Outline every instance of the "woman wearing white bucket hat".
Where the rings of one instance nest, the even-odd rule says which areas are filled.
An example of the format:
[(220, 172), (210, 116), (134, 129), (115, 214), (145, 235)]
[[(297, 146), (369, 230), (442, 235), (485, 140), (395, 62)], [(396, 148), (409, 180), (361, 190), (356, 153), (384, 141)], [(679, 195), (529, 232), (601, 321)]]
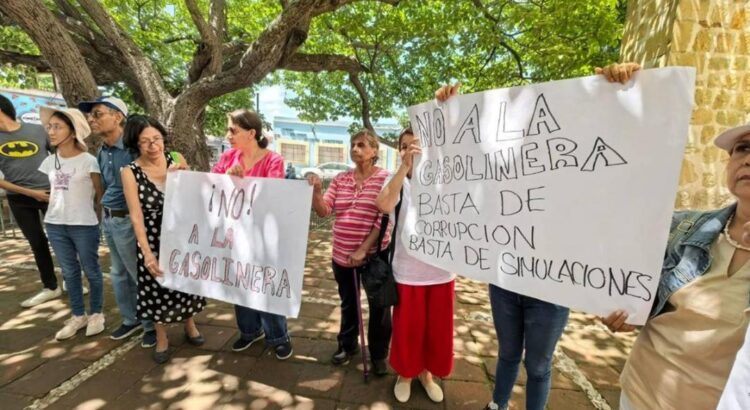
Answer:
[[(95, 157), (88, 153), (85, 141), (91, 131), (83, 114), (76, 109), (41, 107), (40, 112), (41, 120), (48, 133), (50, 144), (54, 150), (54, 155), (47, 157), (38, 169), (49, 176), (51, 189), (49, 207), (44, 220), (50, 242), (63, 272), (73, 315), (55, 336), (58, 341), (73, 337), (77, 331), (85, 327), (87, 337), (104, 331), (104, 317), (102, 313), (103, 297), (103, 279), (98, 259), (100, 200), (103, 192), (98, 164)], [(90, 297), (89, 316), (85, 313), (81, 268), (85, 271), (90, 287)]]

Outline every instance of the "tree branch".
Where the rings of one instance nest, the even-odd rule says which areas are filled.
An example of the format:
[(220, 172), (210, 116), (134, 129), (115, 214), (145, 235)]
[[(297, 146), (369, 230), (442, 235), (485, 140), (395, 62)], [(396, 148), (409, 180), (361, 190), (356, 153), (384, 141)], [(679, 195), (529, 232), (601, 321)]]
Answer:
[[(508, 42), (501, 38), (498, 43), (511, 54), (516, 63), (520, 79), (526, 79), (524, 71), (522, 58), (518, 52)], [(496, 17), (492, 15), (487, 7), (483, 4), (481, 0), (473, 0), (473, 4), (478, 8), (484, 17), (493, 22), (498, 29), (501, 22), (503, 9), (508, 3), (507, 1), (501, 6), (500, 17)], [(502, 35), (506, 37), (513, 37), (501, 32)], [(494, 55), (495, 49), (494, 47), (493, 50), (492, 55)], [(484, 65), (480, 71), (483, 71)], [(487, 62), (485, 62), (486, 67)]]
[[(353, 3), (362, 0), (317, 0), (316, 2), (317, 4), (314, 10), (312, 15), (313, 17), (333, 11), (345, 5)], [(376, 0), (382, 3), (388, 4), (393, 6), (397, 6), (401, 0)]]
[(66, 15), (74, 18), (79, 21), (83, 21), (83, 17), (79, 11), (67, 0), (55, 0), (55, 2), (62, 13)]
[(374, 126), (371, 121), (370, 114), (370, 109), (369, 98), (365, 89), (359, 78), (358, 73), (349, 73), (349, 79), (358, 93), (360, 97), (361, 103), (361, 113), (363, 124), (363, 126), (375, 134)]
[(0, 63), (15, 65), (23, 65), (32, 67), (41, 72), (50, 72), (50, 67), (46, 60), (42, 56), (25, 54), (15, 52), (6, 50), (0, 50)]
[(144, 96), (147, 107), (155, 117), (161, 117), (169, 109), (172, 99), (151, 60), (144, 55), (142, 51), (112, 18), (97, 0), (77, 0), (111, 44), (121, 52), (128, 66), (134, 72)]
[(55, 74), (62, 92), (68, 104), (73, 105), (82, 100), (96, 97), (99, 93), (93, 75), (86, 65), (83, 57), (70, 35), (41, 0), (3, 0), (3, 12), (20, 26), (34, 41)]
[[(189, 81), (194, 82), (203, 77), (213, 75), (221, 71), (222, 65), (222, 46), (216, 31), (203, 17), (196, 0), (184, 0), (191, 17), (200, 34), (202, 43), (199, 45), (191, 63)], [(215, 0), (212, 4), (212, 16), (213, 14), (213, 6), (223, 2)]]
[(347, 72), (351, 74), (356, 74), (362, 72), (370, 72), (366, 68), (353, 58), (348, 56), (329, 54), (312, 54), (296, 53), (286, 60), (284, 65), (280, 68), (286, 70), (302, 72), (341, 71)]

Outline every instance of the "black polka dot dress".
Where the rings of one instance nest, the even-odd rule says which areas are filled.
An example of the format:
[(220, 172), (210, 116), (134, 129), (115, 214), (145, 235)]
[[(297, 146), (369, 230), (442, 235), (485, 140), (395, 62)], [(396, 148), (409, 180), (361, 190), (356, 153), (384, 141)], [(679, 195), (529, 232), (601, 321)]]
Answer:
[[(145, 266), (143, 254), (139, 246), (137, 253), (138, 281), (137, 310), (139, 318), (153, 321), (157, 323), (169, 323), (183, 321), (202, 311), (206, 304), (206, 300), (202, 297), (164, 288), (154, 279)], [(149, 247), (157, 258), (160, 245), (160, 239), (164, 200), (164, 194), (151, 182), (143, 171), (136, 163), (132, 161), (129, 165), (134, 174), (138, 185), (139, 195)], [(172, 164), (171, 156), (167, 155), (168, 166)]]

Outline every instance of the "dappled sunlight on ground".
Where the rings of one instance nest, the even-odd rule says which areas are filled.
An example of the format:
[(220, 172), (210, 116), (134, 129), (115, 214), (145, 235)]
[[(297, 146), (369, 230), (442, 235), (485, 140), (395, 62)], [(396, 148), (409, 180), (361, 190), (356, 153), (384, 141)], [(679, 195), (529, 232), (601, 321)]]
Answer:
[[(55, 397), (48, 409), (245, 409), (481, 409), (490, 398), (498, 348), (485, 284), (460, 278), (456, 284), (454, 347), (455, 363), (453, 374), (441, 381), (446, 398), (444, 403), (432, 403), (417, 382), (412, 385), (412, 399), (405, 405), (396, 402), (391, 393), (396, 379), (392, 373), (382, 378), (372, 376), (365, 384), (361, 354), (357, 355), (345, 366), (332, 366), (329, 359), (337, 347), (340, 311), (338, 295), (330, 266), (331, 245), (329, 235), (311, 231), (305, 270), (303, 302), (299, 317), (288, 322), (295, 354), (283, 363), (275, 358), (273, 350), (258, 342), (244, 352), (231, 352), (231, 345), (237, 336), (233, 306), (210, 300), (207, 308), (194, 318), (206, 341), (206, 345), (195, 347), (185, 343), (182, 325), (168, 326), (171, 360), (160, 367), (151, 360), (152, 349), (142, 349), (137, 341), (113, 341), (107, 336), (120, 322), (109, 279), (105, 274), (105, 312), (107, 328), (102, 335), (87, 338), (82, 330), (68, 341), (54, 341), (54, 334), (70, 315), (67, 295), (30, 309), (21, 309), (19, 303), (39, 290), (38, 276), (24, 240), (0, 239), (0, 368), (0, 404), (12, 403), (9, 409), (25, 407), (37, 399)], [(616, 409), (618, 389), (617, 378), (635, 335), (613, 336), (591, 316), (573, 313), (558, 350), (575, 361), (579, 369)], [(557, 367), (553, 372), (553, 393), (550, 397), (549, 409), (593, 408), (582, 389)], [(511, 409), (523, 409), (525, 402), (525, 373), (522, 368), (511, 404)], [(105, 247), (101, 266), (105, 272), (110, 269)], [(363, 295), (363, 312), (369, 312)]]

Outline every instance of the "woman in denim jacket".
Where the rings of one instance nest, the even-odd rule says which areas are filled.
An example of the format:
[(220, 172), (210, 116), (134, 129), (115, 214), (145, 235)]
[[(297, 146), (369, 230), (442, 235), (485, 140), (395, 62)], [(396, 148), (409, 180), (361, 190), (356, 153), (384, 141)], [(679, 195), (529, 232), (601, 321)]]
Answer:
[[(715, 409), (725, 385), (736, 355), (743, 342), (750, 318), (750, 237), (750, 168), (750, 124), (727, 130), (716, 138), (715, 145), (729, 154), (726, 170), (727, 187), (738, 201), (727, 208), (705, 212), (696, 211), (678, 212), (674, 214), (656, 299), (649, 320), (641, 330), (621, 376), (621, 409)], [(613, 331), (632, 331), (635, 327), (625, 323), (628, 317), (626, 312), (616, 311), (602, 321)], [(628, 82), (631, 70), (625, 70), (622, 65), (614, 64), (600, 71), (611, 81)]]

